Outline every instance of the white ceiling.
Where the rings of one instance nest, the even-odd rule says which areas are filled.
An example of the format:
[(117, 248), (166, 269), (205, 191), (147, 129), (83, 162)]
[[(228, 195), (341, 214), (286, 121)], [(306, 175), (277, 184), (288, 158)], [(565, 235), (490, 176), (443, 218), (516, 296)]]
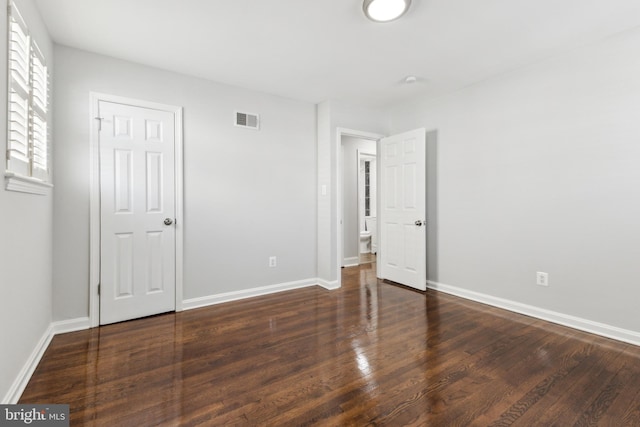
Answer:
[[(375, 24), (362, 15), (362, 0), (35, 0), (55, 42), (60, 44), (220, 82), (314, 103), (331, 99), (373, 106), (387, 106), (420, 95), (434, 96), (455, 90), (493, 76), (597, 41), (617, 33), (640, 26), (640, 0), (414, 0), (410, 11), (400, 20), (385, 24)], [(399, 83), (407, 75), (416, 75), (420, 80), (411, 86)]]

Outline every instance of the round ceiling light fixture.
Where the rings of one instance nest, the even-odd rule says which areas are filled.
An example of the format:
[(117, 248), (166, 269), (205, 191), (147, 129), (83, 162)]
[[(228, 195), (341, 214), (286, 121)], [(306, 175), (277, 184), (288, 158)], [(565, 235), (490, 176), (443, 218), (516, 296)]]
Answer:
[(364, 14), (373, 21), (378, 22), (389, 22), (397, 19), (404, 15), (409, 8), (412, 0), (364, 0), (363, 7)]

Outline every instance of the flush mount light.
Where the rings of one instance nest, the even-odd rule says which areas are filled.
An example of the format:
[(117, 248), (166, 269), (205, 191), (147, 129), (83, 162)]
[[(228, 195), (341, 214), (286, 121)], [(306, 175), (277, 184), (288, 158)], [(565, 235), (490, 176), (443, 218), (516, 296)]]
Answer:
[(363, 11), (368, 18), (376, 22), (389, 22), (399, 18), (406, 13), (411, 3), (411, 0), (364, 0), (363, 7)]

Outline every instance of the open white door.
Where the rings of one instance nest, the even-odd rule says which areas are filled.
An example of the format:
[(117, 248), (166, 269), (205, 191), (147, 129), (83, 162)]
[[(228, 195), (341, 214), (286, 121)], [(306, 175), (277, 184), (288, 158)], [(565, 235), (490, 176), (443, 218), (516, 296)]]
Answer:
[(175, 310), (176, 265), (175, 250), (175, 189), (174, 152), (175, 148), (174, 115), (170, 112), (111, 102), (99, 101), (101, 127), (99, 135), (100, 153), (100, 198), (101, 202), (100, 257), (100, 324), (106, 324)]
[(379, 213), (380, 235), (379, 261), (381, 278), (421, 290), (426, 290), (426, 197), (425, 162), (426, 132), (424, 128), (381, 139), (379, 159), (380, 163), (380, 205), (381, 209)]

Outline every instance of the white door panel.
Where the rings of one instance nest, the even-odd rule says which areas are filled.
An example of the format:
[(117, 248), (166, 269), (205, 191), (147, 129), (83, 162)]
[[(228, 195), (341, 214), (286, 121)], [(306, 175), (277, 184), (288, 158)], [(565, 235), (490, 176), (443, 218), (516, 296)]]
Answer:
[(380, 168), (382, 188), (380, 193), (382, 210), (380, 214), (381, 227), (380, 270), (382, 278), (422, 290), (426, 290), (426, 229), (424, 225), (426, 213), (425, 149), (426, 145), (425, 130), (419, 129), (398, 135), (388, 137), (381, 140)]
[(175, 139), (173, 113), (123, 104), (100, 101), (99, 110), (102, 120), (100, 134), (101, 243), (101, 269), (100, 324), (106, 324), (174, 310), (175, 306), (175, 232), (174, 223), (165, 226), (164, 219), (175, 219), (174, 174), (174, 161)]

